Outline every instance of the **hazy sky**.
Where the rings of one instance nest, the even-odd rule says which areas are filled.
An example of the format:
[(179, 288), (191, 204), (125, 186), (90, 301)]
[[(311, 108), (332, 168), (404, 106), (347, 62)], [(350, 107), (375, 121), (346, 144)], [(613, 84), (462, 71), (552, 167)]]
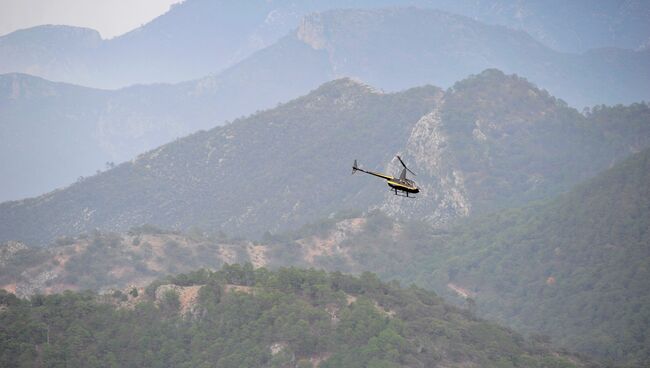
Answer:
[(111, 38), (124, 33), (141, 25), (166, 12), (172, 3), (183, 2), (179, 0), (0, 0), (0, 35), (4, 35), (15, 30), (43, 24), (62, 24), (86, 27), (98, 30), (104, 38)]

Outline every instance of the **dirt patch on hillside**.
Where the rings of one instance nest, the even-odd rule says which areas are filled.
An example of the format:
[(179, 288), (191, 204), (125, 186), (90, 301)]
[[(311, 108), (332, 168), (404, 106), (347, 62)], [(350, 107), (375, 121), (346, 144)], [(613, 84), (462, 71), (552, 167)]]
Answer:
[(462, 287), (453, 283), (448, 283), (447, 286), (450, 290), (454, 291), (457, 295), (462, 297), (466, 299), (469, 298), (474, 298), (476, 295), (476, 293)]
[(0, 288), (5, 290), (10, 293), (15, 294), (16, 294), (16, 284), (14, 283), (10, 284), (8, 284), (0, 287)]
[(218, 258), (222, 260), (224, 263), (231, 264), (236, 263), (237, 257), (237, 255), (235, 251), (229, 246), (220, 246), (218, 252)]
[(182, 315), (194, 315), (198, 304), (198, 298), (199, 290), (205, 285), (181, 286), (169, 284), (166, 285), (162, 285), (157, 288), (155, 294), (157, 302), (161, 302), (168, 291), (173, 291), (177, 293), (180, 305), (179, 313)]
[(251, 264), (256, 268), (264, 267), (268, 263), (266, 255), (267, 247), (262, 245), (250, 245), (246, 247), (246, 248)]
[(377, 301), (375, 301), (374, 304), (376, 309), (382, 314), (391, 318), (395, 317), (396, 313), (397, 312), (393, 310), (388, 308), (385, 308), (379, 305)]
[(250, 286), (246, 286), (229, 284), (224, 286), (224, 291), (227, 292), (240, 292), (248, 294), (253, 294), (254, 290), (254, 288)]
[(328, 256), (326, 257), (339, 256), (344, 258), (348, 264), (353, 264), (354, 262), (348, 253), (348, 249), (343, 248), (341, 245), (347, 238), (361, 231), (366, 222), (366, 218), (355, 218), (342, 221), (336, 224), (332, 230), (326, 236), (314, 236), (298, 240), (297, 242), (302, 248), (304, 256), (304, 260), (311, 265), (315, 264), (317, 257)]
[(312, 355), (309, 359), (310, 363), (311, 363), (313, 368), (317, 368), (322, 363), (331, 357), (332, 353), (330, 352), (324, 352), (318, 354)]

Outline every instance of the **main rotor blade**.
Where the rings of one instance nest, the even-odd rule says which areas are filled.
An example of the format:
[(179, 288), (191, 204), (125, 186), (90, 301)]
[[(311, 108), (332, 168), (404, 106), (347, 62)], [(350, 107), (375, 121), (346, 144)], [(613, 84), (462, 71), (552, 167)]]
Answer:
[(398, 155), (396, 156), (404, 168), (409, 172), (415, 176), (418, 176), (408, 168), (399, 155)]

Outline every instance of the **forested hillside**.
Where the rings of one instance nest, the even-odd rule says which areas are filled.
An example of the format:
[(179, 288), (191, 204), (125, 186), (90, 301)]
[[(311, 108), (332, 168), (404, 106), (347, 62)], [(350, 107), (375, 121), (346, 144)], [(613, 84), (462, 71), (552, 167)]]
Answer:
[(469, 312), (448, 305), (434, 294), (415, 287), (404, 289), (396, 283), (382, 283), (374, 274), (364, 273), (359, 278), (321, 271), (290, 268), (271, 272), (263, 268), (255, 270), (250, 266), (228, 266), (217, 272), (199, 271), (159, 281), (143, 289), (133, 288), (99, 296), (93, 292), (38, 295), (27, 301), (0, 290), (0, 365), (6, 366), (132, 367), (155, 366), (198, 367), (418, 367), (587, 367), (582, 359), (554, 352), (545, 345), (528, 341), (518, 334), (474, 317)]
[[(225, 124), (230, 120), (266, 108), (270, 108), (306, 93), (332, 78), (323, 53), (315, 50), (292, 37), (278, 41), (274, 48), (260, 51), (254, 57), (218, 75), (175, 84), (138, 85), (117, 90), (102, 90), (52, 82), (28, 75), (14, 74), (0, 75), (0, 153), (13, 159), (0, 162), (0, 175), (12, 178), (10, 182), (0, 183), (0, 202), (34, 196), (71, 184), (79, 177), (92, 175), (98, 170), (104, 170), (107, 162), (119, 164), (160, 145), (202, 130)], [(284, 60), (282, 55), (294, 55), (292, 60)]]
[[(60, 367), (495, 368), (650, 368), (650, 103), (650, 10), (650, 3), (636, 0), (306, 0), (175, 0), (169, 11), (136, 29), (112, 39), (102, 39), (96, 30), (63, 25), (41, 25), (0, 36), (0, 367)], [(389, 188), (406, 166), (418, 193), (408, 199)]]
[[(0, 143), (16, 160), (0, 165), (0, 175), (13, 178), (11, 187), (0, 187), (0, 202), (39, 195), (104, 169), (107, 162), (120, 163), (175, 139), (296, 98), (333, 79), (349, 77), (390, 92), (427, 84), (446, 88), (469, 75), (492, 67), (522, 76), (578, 109), (597, 104), (633, 103), (650, 98), (650, 49), (596, 49), (582, 54), (555, 51), (524, 32), (433, 9), (436, 5), (456, 7), (450, 3), (421, 1), (422, 8), (376, 8), (382, 5), (419, 3), (395, 0), (372, 1), (357, 0), (362, 9), (350, 9), (346, 1), (295, 3), (291, 1), (257, 2), (254, 6), (231, 1), (190, 0), (174, 7), (171, 11), (138, 30), (111, 40), (102, 40), (91, 30), (59, 26), (45, 26), (0, 37), (0, 74), (0, 89)], [(466, 7), (484, 9), (486, 14), (502, 11), (508, 15), (513, 9), (500, 3), (488, 9), (481, 3)], [(113, 88), (116, 77), (120, 90), (102, 90), (56, 83), (62, 81)], [(103, 79), (102, 83), (84, 84), (89, 79)], [(72, 88), (83, 91), (84, 96), (67, 92)], [(536, 19), (535, 14), (524, 14), (523, 19)], [(18, 146), (10, 139), (21, 136)], [(346, 9), (323, 11), (338, 6)], [(238, 18), (243, 24), (230, 24)], [(500, 19), (493, 13), (489, 20)], [(80, 74), (67, 79), (68, 73)], [(48, 77), (49, 82), (34, 76)], [(45, 178), (38, 172), (49, 172)], [(611, 22), (612, 29), (620, 28)]]
[(347, 271), (377, 270), (382, 277), (399, 279), (436, 290), (445, 296), (476, 308), (479, 315), (502, 322), (522, 332), (550, 337), (554, 344), (592, 355), (635, 366), (643, 366), (650, 361), (647, 328), (650, 316), (647, 266), (650, 262), (650, 149), (646, 149), (565, 194), (521, 208), (502, 211), (464, 221), (445, 230), (432, 228), (421, 222), (398, 223), (378, 212), (357, 221), (358, 227), (353, 231), (342, 231), (341, 221), (324, 222), (304, 229), (285, 239), (276, 239), (280, 243), (294, 243), (297, 250), (313, 248), (312, 265)]
[(256, 267), (302, 266), (358, 273), (373, 269), (384, 279), (397, 279), (434, 290), (483, 316), (503, 323), (540, 341), (608, 360), (613, 364), (640, 366), (649, 361), (647, 345), (648, 298), (649, 224), (650, 150), (646, 149), (565, 194), (518, 209), (510, 209), (470, 219), (445, 229), (434, 228), (422, 221), (395, 221), (377, 210), (363, 215), (353, 213), (313, 223), (293, 232), (267, 236), (259, 243), (220, 237), (211, 237), (195, 228), (188, 234), (169, 233), (152, 227), (133, 228), (127, 234), (93, 233), (74, 238), (61, 238), (50, 247), (42, 248), (11, 242), (0, 248), (0, 287), (22, 296), (85, 289), (104, 290), (144, 284), (169, 273), (186, 272), (197, 267), (218, 268), (226, 263), (251, 262)]
[(131, 161), (66, 188), (38, 198), (0, 204), (0, 239), (24, 241), (28, 243), (47, 243), (57, 236), (74, 235), (94, 229), (126, 231), (131, 227), (149, 223), (163, 228), (184, 229), (192, 226), (215, 232), (222, 229), (229, 234), (261, 234), (267, 231), (273, 232), (323, 217), (347, 207), (366, 207), (381, 200), (382, 192), (362, 189), (377, 183), (369, 181), (349, 182), (349, 167), (354, 157), (377, 165), (385, 163), (404, 145), (414, 123), (438, 104), (443, 91), (431, 86), (411, 89), (400, 93), (384, 94), (355, 81), (344, 79), (326, 84), (306, 96), (225, 126), (199, 132), (146, 153)]
[(558, 343), (589, 354), (605, 356), (638, 364), (650, 362), (647, 327), (650, 320), (650, 295), (648, 289), (650, 254), (650, 150), (646, 149), (570, 192), (551, 201), (515, 210), (511, 210), (480, 218), (454, 229), (445, 240), (436, 242), (439, 248), (417, 266), (420, 284), (435, 285), (440, 289), (450, 282), (471, 290), (482, 315), (507, 323), (521, 331), (549, 334)]
[[(328, 83), (306, 96), (230, 124), (169, 143), (117, 167), (63, 189), (36, 198), (0, 204), (0, 241), (16, 240), (34, 244), (47, 244), (59, 236), (74, 235), (96, 229), (123, 232), (134, 226), (149, 224), (176, 231), (196, 227), (209, 231), (259, 238), (265, 232), (277, 234), (349, 209), (381, 208), (387, 213), (404, 218), (422, 218), (431, 223), (443, 223), (456, 218), (522, 204), (531, 199), (545, 198), (568, 188), (649, 144), (647, 104), (596, 109), (586, 117), (523, 79), (491, 69), (458, 83), (447, 92), (429, 86), (388, 94), (348, 79)], [(419, 200), (407, 203), (395, 202), (380, 181), (349, 176), (349, 166), (356, 157), (366, 168), (398, 173), (396, 166), (383, 167), (399, 152), (413, 168), (423, 189)]]

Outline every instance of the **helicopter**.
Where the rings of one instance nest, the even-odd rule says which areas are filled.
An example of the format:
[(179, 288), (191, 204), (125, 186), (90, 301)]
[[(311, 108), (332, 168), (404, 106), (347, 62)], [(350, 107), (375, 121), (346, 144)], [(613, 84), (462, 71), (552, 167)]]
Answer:
[(399, 178), (388, 175), (365, 170), (358, 167), (357, 160), (354, 160), (352, 171), (352, 175), (359, 171), (388, 180), (387, 181), (387, 185), (393, 189), (390, 190), (394, 191), (394, 195), (410, 198), (416, 198), (409, 196), (409, 193), (416, 194), (414, 193), (419, 193), (419, 189), (415, 182), (406, 178), (407, 171), (416, 176), (405, 164), (398, 154), (397, 158), (403, 167)]

